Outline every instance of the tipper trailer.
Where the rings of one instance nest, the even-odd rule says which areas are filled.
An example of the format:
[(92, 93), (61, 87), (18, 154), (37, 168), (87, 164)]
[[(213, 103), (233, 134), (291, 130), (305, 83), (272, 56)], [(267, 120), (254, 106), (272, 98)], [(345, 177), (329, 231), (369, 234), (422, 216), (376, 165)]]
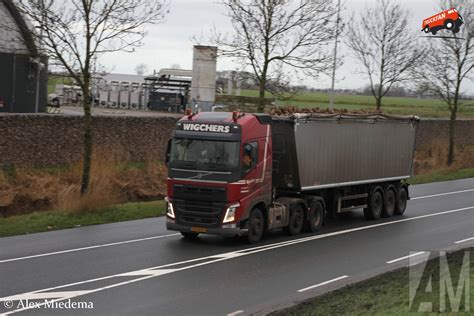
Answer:
[(194, 238), (201, 233), (229, 236), (247, 236), (249, 243), (257, 243), (267, 230), (283, 228), (295, 236), (305, 230), (317, 232), (328, 218), (355, 209), (363, 209), (365, 217), (370, 220), (404, 214), (409, 197), (407, 180), (412, 174), (415, 140), (419, 119), (414, 116), (359, 115), (341, 114), (295, 114), (287, 117), (233, 112), (203, 112), (187, 115), (178, 121), (173, 136), (168, 145), (166, 162), (168, 167), (167, 194), (167, 228), (181, 232), (185, 238)]

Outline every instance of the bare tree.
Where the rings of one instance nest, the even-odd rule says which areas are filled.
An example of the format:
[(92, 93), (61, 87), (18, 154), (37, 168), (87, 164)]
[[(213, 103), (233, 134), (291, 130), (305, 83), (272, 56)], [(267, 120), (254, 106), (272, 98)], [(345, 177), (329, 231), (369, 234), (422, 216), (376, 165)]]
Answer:
[(135, 47), (140, 46), (146, 34), (144, 27), (148, 25), (157, 23), (163, 20), (166, 7), (164, 0), (72, 0), (68, 1), (58, 0), (20, 0), (18, 5), (20, 9), (40, 31), (36, 32), (37, 40), (55, 65), (66, 70), (69, 75), (80, 87), (82, 91), (84, 114), (84, 132), (83, 167), (81, 187), (81, 196), (89, 190), (92, 147), (91, 87), (93, 70), (96, 59), (104, 54), (119, 51), (133, 51)]
[(138, 64), (135, 68), (135, 71), (137, 75), (141, 75), (141, 76), (145, 74), (148, 70), (148, 66), (144, 63), (142, 63)]
[(399, 84), (411, 78), (409, 69), (420, 59), (423, 53), (416, 45), (416, 34), (411, 30), (408, 22), (409, 12), (403, 9), (401, 5), (389, 0), (379, 0), (375, 7), (367, 8), (357, 17), (353, 17), (347, 37), (347, 43), (352, 51), (355, 58), (359, 60), (362, 66), (358, 71), (368, 77), (372, 94), (376, 101), (376, 109), (380, 110), (383, 98), (390, 90), (394, 84)]
[(283, 82), (287, 81), (297, 74), (316, 76), (329, 70), (332, 60), (327, 48), (334, 35), (331, 19), (336, 12), (331, 0), (301, 0), (297, 1), (283, 0), (222, 0), (223, 5), (227, 8), (228, 14), (231, 19), (235, 32), (230, 38), (214, 31), (212, 42), (219, 47), (221, 55), (234, 58), (254, 73), (259, 87), (259, 111), (263, 111), (265, 94), (269, 80), (274, 83), (282, 79), (283, 74), (286, 78)]
[(443, 100), (447, 105), (450, 111), (449, 140), (447, 163), (450, 166), (454, 161), (454, 148), (455, 124), (458, 111), (462, 104), (461, 97), (461, 88), (466, 79), (474, 79), (474, 22), (474, 5), (472, 1), (468, 0), (457, 0), (453, 1), (442, 1), (440, 4), (440, 11), (456, 7), (466, 24), (460, 27), (460, 32), (455, 35), (450, 31), (445, 30), (443, 36), (426, 39), (428, 43), (423, 43), (423, 47), (427, 52), (426, 56), (419, 68), (415, 68), (417, 86), (420, 91), (427, 92), (437, 96)]

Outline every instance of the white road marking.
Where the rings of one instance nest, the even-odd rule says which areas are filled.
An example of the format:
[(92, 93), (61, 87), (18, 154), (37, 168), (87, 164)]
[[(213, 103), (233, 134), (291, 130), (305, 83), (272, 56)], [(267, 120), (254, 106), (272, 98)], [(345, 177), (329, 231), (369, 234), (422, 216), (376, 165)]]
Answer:
[(244, 312), (243, 310), (240, 310), (227, 314), (227, 316), (234, 316), (244, 313)]
[[(27, 256), (8, 259), (0, 260), (0, 264), (10, 262), (23, 260), (36, 258), (67, 253), (94, 249), (119, 245), (138, 242), (150, 240), (176, 236), (181, 235), (178, 233), (174, 233), (172, 234), (162, 235), (144, 238), (124, 241), (117, 242), (105, 244), (101, 244), (92, 246), (77, 248), (59, 251)], [(466, 192), (474, 191), (474, 189), (468, 189), (466, 190), (456, 191), (424, 196), (411, 198), (411, 200), (421, 199), (426, 198), (454, 194)]]
[(454, 243), (458, 244), (470, 241), (474, 241), (474, 237), (470, 237), (472, 238), (469, 238), (461, 240), (454, 242)]
[(346, 275), (343, 275), (343, 276), (338, 277), (321, 283), (304, 288), (297, 291), (298, 292), (302, 292), (306, 291), (319, 287), (335, 282), (346, 278), (350, 276)]
[(84, 295), (90, 292), (91, 291), (65, 291), (61, 292), (56, 292), (34, 293), (29, 293), (20, 295), (16, 295), (8, 297), (8, 300), (41, 300), (45, 299), (62, 298), (67, 298), (75, 296)]
[(422, 199), (434, 197), (448, 195), (463, 193), (468, 192), (474, 191), (474, 189), (467, 189), (465, 190), (455, 191), (443, 193), (429, 195), (417, 197), (410, 198), (410, 200), (413, 200)]
[[(146, 270), (154, 270), (167, 268), (187, 263), (191, 263), (208, 259), (210, 260), (199, 263), (174, 269), (171, 272), (167, 271), (167, 273), (172, 273), (190, 269), (248, 255), (310, 241), (349, 233), (359, 231), (371, 229), (384, 226), (396, 224), (402, 222), (410, 221), (437, 216), (474, 209), (474, 206), (446, 211), (393, 221), (366, 226), (319, 235), (312, 236), (303, 238), (250, 248), (246, 248), (241, 250), (214, 255), (167, 264), (146, 269), (140, 269), (138, 275), (146, 275), (143, 277), (126, 281), (99, 288), (88, 290), (87, 294), (137, 282), (162, 275), (165, 273), (156, 273), (151, 271), (147, 272)], [(16, 297), (60, 289), (82, 284), (90, 283), (101, 280), (109, 279), (122, 276), (127, 273), (119, 274), (62, 285), (46, 289), (38, 290), (21, 294), (13, 295)], [(22, 311), (32, 307), (26, 307), (21, 309), (9, 311), (6, 315)], [(57, 299), (52, 302), (54, 302), (81, 296), (81, 293), (70, 297)], [(12, 296), (0, 298), (0, 301), (8, 301)], [(129, 273), (135, 272), (131, 270)]]
[(401, 261), (409, 258), (423, 254), (427, 253), (424, 251), (420, 251), (422, 252), (417, 252), (409, 255), (407, 256), (402, 257), (388, 261), (385, 263), (389, 264)]
[(181, 235), (178, 233), (174, 233), (172, 234), (162, 235), (150, 237), (131, 240), (117, 242), (97, 245), (85, 247), (71, 249), (59, 251), (40, 254), (21, 257), (15, 258), (10, 259), (0, 260), (0, 263), (3, 263), (16, 261), (35, 258), (48, 256), (67, 253), (93, 249), (113, 246), (144, 241), (158, 239)]

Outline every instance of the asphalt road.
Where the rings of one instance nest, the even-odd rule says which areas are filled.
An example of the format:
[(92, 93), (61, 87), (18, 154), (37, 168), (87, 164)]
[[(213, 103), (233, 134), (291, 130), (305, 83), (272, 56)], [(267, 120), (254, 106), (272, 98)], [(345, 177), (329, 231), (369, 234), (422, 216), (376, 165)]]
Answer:
[[(253, 313), (262, 314), (270, 311), (407, 264), (406, 256), (423, 251), (451, 250), (474, 245), (474, 179), (411, 186), (411, 200), (404, 216), (370, 222), (365, 221), (361, 211), (355, 211), (336, 221), (329, 222), (320, 233), (301, 235), (293, 239), (281, 232), (274, 232), (257, 246), (250, 246), (240, 240), (205, 235), (194, 241), (183, 240), (178, 234), (166, 231), (163, 218), (150, 219), (14, 237), (0, 238), (0, 313), (42, 314), (159, 315), (241, 315)], [(56, 301), (57, 307), (42, 305), (46, 299)], [(82, 309), (66, 309), (73, 306), (67, 304), (76, 304)]]

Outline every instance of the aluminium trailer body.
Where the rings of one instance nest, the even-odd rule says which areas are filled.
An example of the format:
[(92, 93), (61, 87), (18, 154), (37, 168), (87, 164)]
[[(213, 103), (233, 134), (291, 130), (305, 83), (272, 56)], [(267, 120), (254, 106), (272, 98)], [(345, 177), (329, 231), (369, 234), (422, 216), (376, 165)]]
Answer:
[(293, 117), (274, 117), (272, 122), (273, 156), (274, 173), (273, 178), (274, 186), (300, 192), (329, 188), (341, 187), (353, 185), (401, 180), (408, 179), (412, 174), (413, 161), (415, 149), (415, 141), (418, 125), (418, 118), (374, 115), (370, 116), (352, 115), (314, 116), (301, 114)]

